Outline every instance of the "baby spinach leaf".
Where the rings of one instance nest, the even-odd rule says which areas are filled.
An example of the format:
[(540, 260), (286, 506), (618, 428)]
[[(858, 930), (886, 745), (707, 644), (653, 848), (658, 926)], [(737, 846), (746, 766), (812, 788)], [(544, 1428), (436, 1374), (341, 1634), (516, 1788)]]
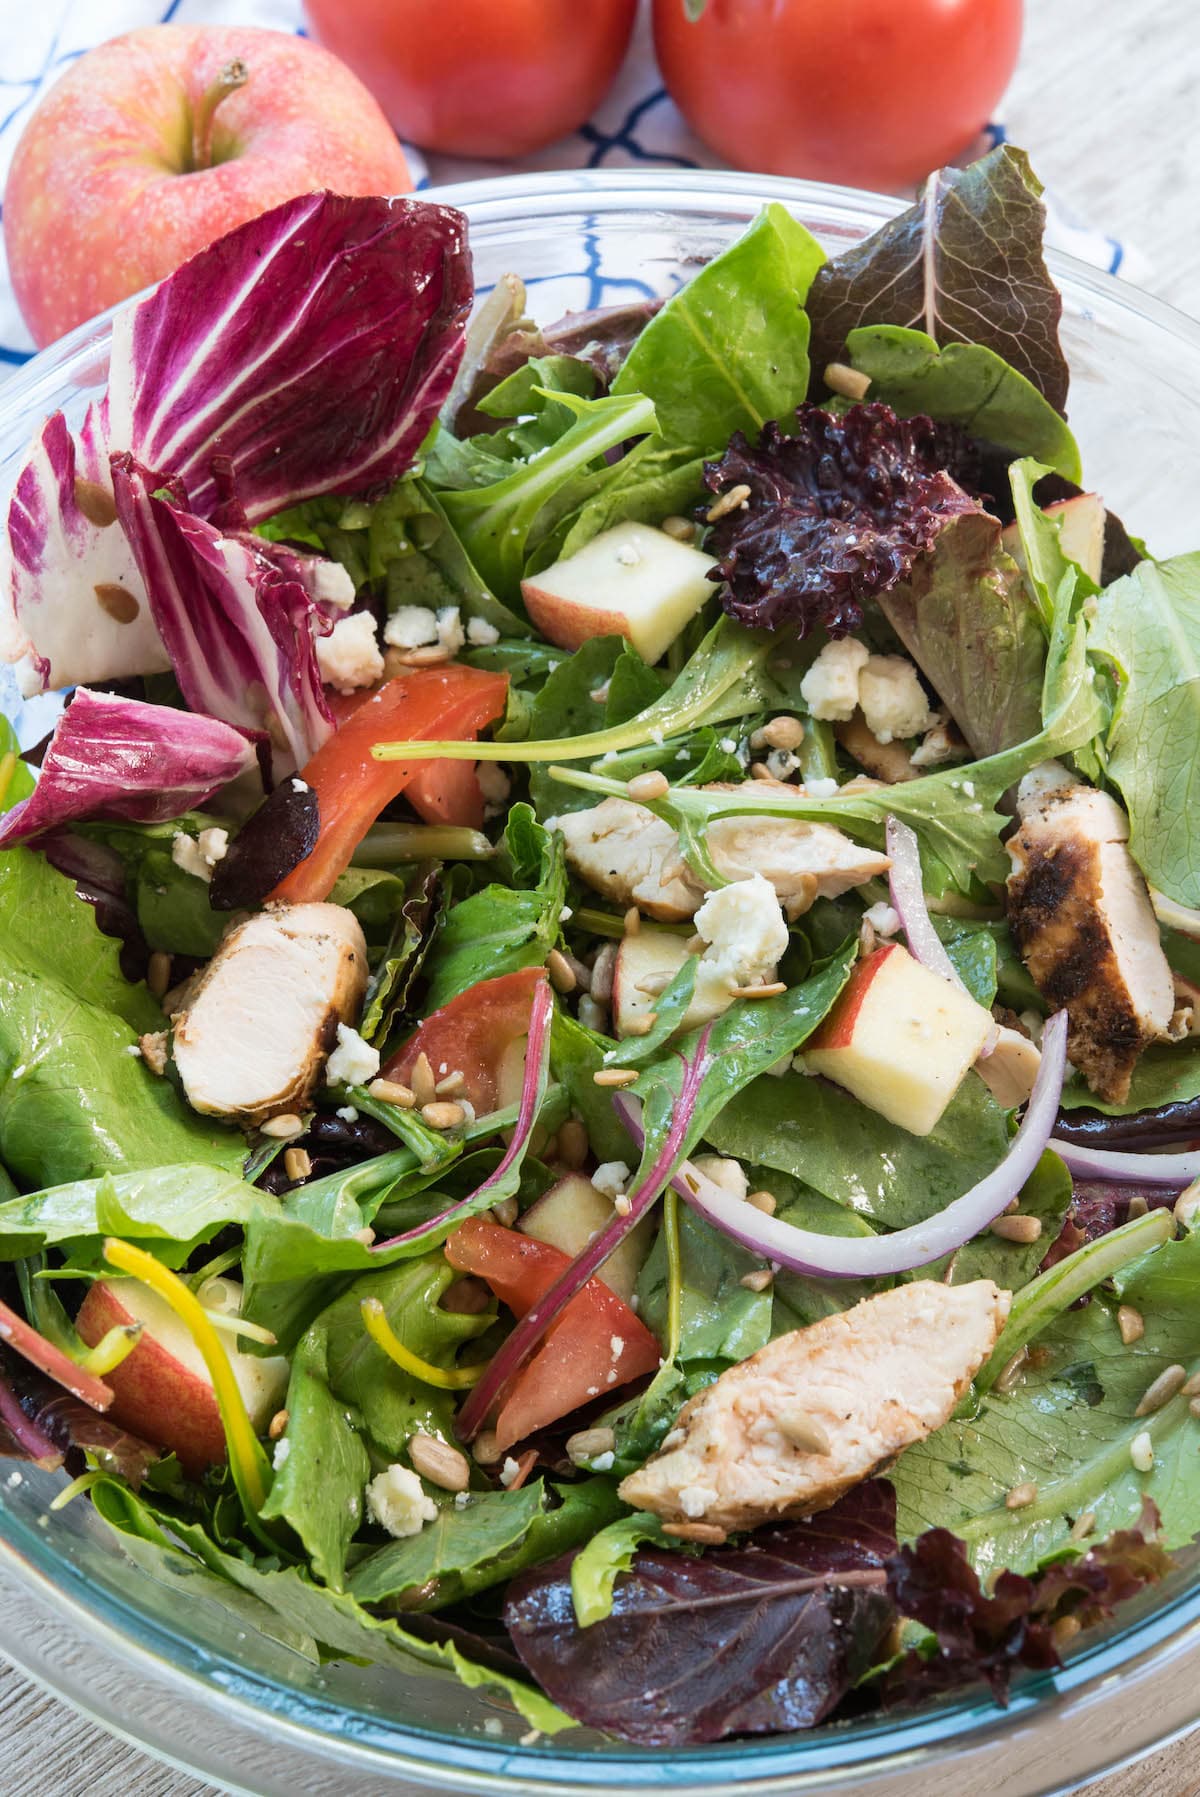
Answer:
[[(1036, 1338), (1046, 1361), (1027, 1371), (1011, 1394), (989, 1393), (973, 1415), (956, 1418), (926, 1441), (905, 1452), (895, 1470), (901, 1537), (909, 1537), (930, 1526), (947, 1527), (964, 1540), (979, 1574), (1004, 1566), (1027, 1571), (1067, 1543), (1072, 1523), (1087, 1512), (1094, 1514), (1097, 1539), (1116, 1529), (1136, 1526), (1146, 1496), (1159, 1506), (1165, 1546), (1180, 1547), (1200, 1532), (1200, 1467), (1197, 1463), (1195, 1424), (1182, 1393), (1148, 1416), (1136, 1417), (1136, 1407), (1153, 1380), (1172, 1363), (1200, 1371), (1200, 1236), (1191, 1234), (1154, 1250), (1121, 1277), (1121, 1299), (1142, 1313), (1146, 1333), (1131, 1347), (1123, 1343), (1116, 1319), (1117, 1300), (1097, 1291), (1086, 1308), (1068, 1310)], [(1142, 1430), (1150, 1434), (1155, 1458), (1149, 1474), (1136, 1471), (1130, 1458), (1131, 1442)], [(1023, 1482), (1037, 1486), (1036, 1501), (1018, 1509), (1006, 1508), (1006, 1493)]]
[(766, 206), (750, 228), (670, 299), (639, 335), (612, 386), (613, 394), (645, 394), (654, 404), (661, 436), (668, 445), (683, 445), (691, 453), (721, 450), (736, 429), (755, 437), (767, 420), (784, 420), (804, 398), (808, 387), (808, 323), (803, 301), (825, 255), (816, 241), (777, 201)]
[[(761, 1260), (736, 1244), (683, 1206), (678, 1218), (681, 1271), (681, 1315), (679, 1363), (714, 1362), (730, 1365), (764, 1347), (773, 1335), (771, 1290), (757, 1292), (739, 1284), (743, 1276), (761, 1267)], [(665, 1234), (660, 1230), (640, 1273), (637, 1285), (640, 1315), (661, 1342), (667, 1340), (668, 1273)]]
[(232, 1172), (240, 1169), (244, 1152), (241, 1136), (191, 1112), (170, 1082), (154, 1077), (133, 1050), (139, 1033), (163, 1028), (163, 1014), (142, 985), (129, 985), (119, 971), (118, 944), (98, 931), (92, 909), (77, 899), (72, 882), (56, 872), (41, 855), (20, 847), (0, 856), (0, 1156), (21, 1182), (35, 1188), (88, 1178), (106, 1171), (156, 1167), (166, 1162), (206, 1164)]
[(326, 1363), (327, 1341), (318, 1327), (303, 1337), (293, 1358), (287, 1396), (287, 1426), (274, 1453), (274, 1477), (261, 1517), (286, 1521), (301, 1540), (316, 1578), (340, 1591), (344, 1585), (346, 1552), (363, 1519), (363, 1494), (371, 1469), (368, 1454), (342, 1402), (331, 1391)]
[(888, 324), (920, 329), (942, 347), (955, 342), (980, 343), (1002, 357), (1062, 413), (1070, 375), (1057, 338), (1062, 300), (1046, 269), (1041, 247), (1045, 218), (1040, 186), (1023, 151), (1004, 144), (968, 167), (934, 171), (915, 204), (817, 271), (807, 300), (812, 326), (812, 362), (817, 371), (842, 358), (850, 332), (863, 326)]
[(1064, 419), (1027, 377), (982, 343), (954, 341), (941, 348), (928, 333), (892, 324), (872, 324), (850, 331), (846, 341), (852, 365), (871, 379), (870, 399), (884, 401), (903, 417), (924, 414), (936, 420), (960, 425), (972, 436), (1022, 455), (1033, 455), (1073, 482), (1082, 478), (1079, 449)]
[(210, 1240), (228, 1224), (244, 1225), (253, 1214), (276, 1219), (283, 1213), (279, 1200), (241, 1180), (236, 1173), (200, 1163), (157, 1166), (134, 1172), (109, 1174), (54, 1186), (0, 1204), (0, 1259), (19, 1258), (47, 1245), (58, 1245), (84, 1238), (96, 1241), (109, 1234), (144, 1243), (196, 1244)]
[(1042, 724), (1042, 688), (1046, 654), (1046, 639), (1016, 563), (1001, 550), (999, 522), (977, 511), (953, 518), (941, 529), (932, 552), (918, 559), (908, 580), (879, 596), (880, 608), (960, 728), (975, 757), (988, 756), (1037, 736)]
[(611, 478), (593, 494), (585, 494), (574, 510), (565, 515), (548, 538), (538, 558), (541, 564), (576, 553), (602, 531), (628, 519), (657, 525), (670, 516), (689, 516), (705, 496), (703, 473), (704, 456), (685, 444), (670, 448), (657, 434), (634, 446), (622, 459)]
[[(515, 1490), (472, 1491), (463, 1507), (448, 1502), (417, 1536), (389, 1543), (357, 1564), (348, 1587), (363, 1603), (406, 1601), (404, 1606), (435, 1611), (510, 1579), (518, 1572), (552, 1558), (588, 1540), (623, 1509), (611, 1480), (596, 1477), (582, 1483), (548, 1486), (540, 1479)], [(437, 1590), (425, 1592), (432, 1582)]]
[(1117, 673), (1119, 697), (1107, 739), (1108, 774), (1119, 788), (1130, 817), (1132, 853), (1150, 884), (1185, 906), (1200, 907), (1200, 844), (1195, 831), (1200, 812), (1200, 552), (1159, 563), (1146, 562), (1099, 594), (1088, 646), (1110, 661)]
[(510, 828), (530, 833), (541, 861), (535, 884), (526, 888), (493, 884), (462, 900), (448, 911), (424, 965), (429, 984), (425, 1002), (426, 1013), (436, 1010), (478, 982), (542, 963), (562, 932), (561, 914), (566, 900), (566, 870), (562, 835), (539, 826), (526, 806), (516, 806), (510, 817)]

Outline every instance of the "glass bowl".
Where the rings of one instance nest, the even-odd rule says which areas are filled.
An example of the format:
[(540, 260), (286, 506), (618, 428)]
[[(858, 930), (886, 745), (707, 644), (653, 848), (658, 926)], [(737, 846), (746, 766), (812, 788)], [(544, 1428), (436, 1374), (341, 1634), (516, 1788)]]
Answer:
[[(622, 1748), (587, 1730), (535, 1742), (510, 1707), (431, 1671), (402, 1680), (378, 1668), (310, 1664), (183, 1585), (167, 1587), (136, 1563), (82, 1500), (49, 1514), (46, 1509), (63, 1479), (0, 1463), (0, 1647), (16, 1664), (104, 1724), (169, 1761), (254, 1797), (440, 1791), (499, 1794), (664, 1791), (754, 1795), (847, 1789), (880, 1797), (938, 1789), (1029, 1797), (1069, 1789), (1183, 1731), (1200, 1717), (1200, 1577), (1185, 1567), (1073, 1652), (1062, 1672), (1023, 1680), (1005, 1712), (978, 1695), (906, 1715), (673, 1753)], [(513, 177), (440, 190), (436, 197), (468, 212), (479, 288), (512, 269), (524, 278), (538, 320), (636, 295), (669, 295), (771, 200), (781, 200), (833, 251), (857, 242), (897, 208), (884, 197), (745, 174), (604, 171)], [(1200, 327), (1164, 305), (1062, 255), (1050, 259), (1064, 297), (1063, 337), (1072, 371), (1071, 416), (1089, 479), (1159, 555), (1196, 546), (1194, 495), (1200, 488)], [(58, 406), (77, 419), (105, 376), (109, 324), (90, 323), (35, 359), (0, 388), (0, 494), (7, 494), (36, 424)], [(20, 704), (10, 679), (0, 698), (28, 742), (43, 734), (51, 700)]]

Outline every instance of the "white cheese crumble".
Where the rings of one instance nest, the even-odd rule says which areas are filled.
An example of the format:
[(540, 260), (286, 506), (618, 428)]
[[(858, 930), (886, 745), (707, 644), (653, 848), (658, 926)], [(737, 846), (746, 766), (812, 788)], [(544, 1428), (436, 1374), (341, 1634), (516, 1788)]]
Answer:
[(520, 1475), (520, 1465), (514, 1457), (508, 1456), (504, 1461), (499, 1474), (500, 1484), (506, 1489), (511, 1488)]
[(485, 800), (489, 804), (500, 806), (506, 804), (511, 788), (511, 780), (501, 767), (494, 763), (480, 762), (477, 766), (476, 772), (478, 781)]
[(867, 727), (881, 744), (922, 734), (932, 726), (934, 719), (914, 664), (903, 656), (883, 656), (871, 655), (859, 675), (858, 698)]
[(439, 641), (438, 617), (432, 609), (419, 606), (401, 605), (389, 616), (383, 632), (384, 640), (388, 645), (404, 650), (435, 644)]
[(355, 598), (355, 589), (353, 581), (345, 567), (338, 562), (313, 558), (311, 595), (316, 604), (327, 604), (345, 612), (353, 603)]
[(893, 907), (885, 901), (879, 901), (868, 908), (864, 913), (864, 918), (874, 929), (879, 937), (891, 937), (899, 931), (901, 924), (900, 917)]
[(834, 797), (839, 789), (837, 779), (828, 776), (814, 778), (805, 783), (804, 790), (808, 797), (816, 799), (824, 799)]
[(761, 874), (756, 873), (710, 893), (696, 913), (693, 924), (708, 945), (700, 958), (694, 995), (704, 1004), (719, 1010), (728, 1005), (732, 986), (752, 985), (773, 979), (775, 969), (788, 944), (788, 928), (774, 888)]
[(287, 1460), (290, 1453), (291, 1443), (288, 1437), (282, 1436), (275, 1444), (272, 1459), (273, 1468), (277, 1471), (282, 1469)]
[(745, 1199), (749, 1189), (746, 1173), (740, 1162), (735, 1159), (714, 1155), (693, 1156), (693, 1165), (723, 1191), (738, 1199)]
[(329, 635), (316, 637), (315, 644), (317, 660), (322, 682), (343, 694), (377, 684), (384, 676), (384, 660), (377, 641), (375, 622), (370, 612), (364, 610), (339, 619)]
[(477, 646), (491, 646), (500, 640), (500, 632), (496, 626), (481, 618), (470, 618), (466, 627), (466, 639), (469, 644)]
[(226, 855), (229, 840), (227, 831), (218, 827), (211, 827), (201, 831), (195, 840), (187, 832), (178, 831), (173, 836), (171, 853), (173, 862), (184, 871), (206, 882), (211, 882), (213, 867)]
[(326, 1079), (329, 1084), (363, 1085), (378, 1074), (381, 1062), (379, 1051), (364, 1040), (357, 1030), (340, 1021), (337, 1027), (338, 1042), (326, 1065)]
[(590, 1463), (591, 1469), (602, 1473), (610, 1471), (614, 1465), (615, 1457), (614, 1451), (610, 1449), (593, 1458)]
[(372, 1519), (395, 1538), (406, 1538), (419, 1534), (425, 1522), (435, 1520), (438, 1514), (437, 1504), (426, 1495), (419, 1478), (412, 1470), (398, 1464), (392, 1464), (366, 1486), (367, 1508)]
[(460, 619), (459, 607), (445, 607), (438, 610), (436, 617), (438, 643), (453, 656), (465, 645), (466, 637)]
[(832, 721), (849, 721), (859, 701), (859, 677), (870, 656), (866, 646), (853, 637), (827, 643), (801, 680), (800, 692), (813, 718)]
[(347, 1105), (337, 1109), (336, 1114), (340, 1119), (349, 1123), (353, 1123), (357, 1121), (359, 1116), (358, 1110), (353, 1106)]
[(625, 1162), (617, 1160), (600, 1164), (591, 1176), (591, 1182), (596, 1189), (611, 1200), (624, 1193), (631, 1175), (631, 1169)]

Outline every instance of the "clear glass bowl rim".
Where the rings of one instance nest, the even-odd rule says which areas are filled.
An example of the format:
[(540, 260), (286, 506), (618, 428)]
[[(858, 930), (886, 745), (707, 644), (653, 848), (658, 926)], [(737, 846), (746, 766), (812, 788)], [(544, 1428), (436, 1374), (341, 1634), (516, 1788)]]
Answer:
[[(567, 1793), (585, 1785), (611, 1790), (680, 1789), (731, 1796), (826, 1788), (855, 1773), (875, 1790), (875, 1776), (920, 1763), (923, 1777), (949, 1771), (950, 1755), (1027, 1724), (1065, 1718), (1128, 1675), (1137, 1683), (1192, 1656), (1200, 1645), (1200, 1577), (1161, 1602), (1137, 1604), (1137, 1619), (1103, 1632), (1056, 1673), (1029, 1678), (1020, 1685), (1007, 1712), (978, 1697), (839, 1731), (766, 1738), (654, 1755), (619, 1748), (575, 1754), (552, 1743), (514, 1747), (437, 1733), (361, 1711), (353, 1739), (334, 1720), (334, 1707), (240, 1665), (234, 1679), (215, 1677), (212, 1656), (146, 1618), (138, 1607), (91, 1587), (54, 1554), (51, 1536), (0, 1510), (0, 1573), (55, 1610), (86, 1640), (156, 1677), (245, 1729), (303, 1749), (306, 1742), (348, 1774), (409, 1774), (423, 1786), (510, 1794), (521, 1789)], [(712, 171), (575, 170), (464, 182), (413, 196), (467, 210), (475, 232), (494, 224), (551, 220), (573, 202), (596, 215), (630, 213), (692, 216), (778, 200), (795, 210), (812, 228), (871, 229), (900, 209), (904, 202), (883, 195), (780, 177)], [(31, 426), (47, 408), (40, 396), (96, 358), (117, 308), (82, 325), (17, 369), (0, 388), (0, 418), (24, 417)], [(1085, 302), (1089, 295), (1200, 352), (1200, 322), (1070, 255), (1051, 250), (1047, 260), (1058, 283)], [(9, 1631), (0, 1616), (0, 1649), (86, 1710), (86, 1692), (24, 1660), (17, 1630)], [(1142, 1730), (1128, 1750), (1139, 1754), (1196, 1718), (1167, 1704), (1158, 1723)], [(1124, 1747), (1085, 1768), (1090, 1776), (1126, 1758)], [(123, 1717), (120, 1732), (136, 1740), (136, 1725)]]

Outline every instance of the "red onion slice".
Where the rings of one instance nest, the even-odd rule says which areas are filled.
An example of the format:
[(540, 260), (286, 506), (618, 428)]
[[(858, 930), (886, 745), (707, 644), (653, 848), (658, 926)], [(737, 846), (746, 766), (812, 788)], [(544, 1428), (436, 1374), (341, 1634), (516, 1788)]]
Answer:
[[(533, 1352), (562, 1310), (594, 1275), (662, 1193), (691, 1122), (701, 1083), (712, 1062), (708, 1051), (709, 1027), (699, 1037), (694, 1058), (685, 1064), (684, 1076), (669, 1130), (659, 1154), (648, 1174), (629, 1196), (629, 1208), (625, 1214), (616, 1214), (517, 1324), (463, 1404), (454, 1429), (460, 1440), (469, 1441), (477, 1434), (501, 1392)], [(639, 1127), (637, 1138), (639, 1148), (645, 1138)]]
[(1146, 1186), (1177, 1186), (1181, 1190), (1200, 1177), (1200, 1151), (1173, 1154), (1125, 1152), (1084, 1147), (1052, 1137), (1049, 1145), (1059, 1156), (1072, 1174), (1084, 1178)]
[[(949, 981), (969, 997), (973, 997), (951, 960), (930, 918), (925, 900), (918, 839), (914, 831), (900, 820), (889, 814), (885, 827), (886, 851), (890, 858), (889, 891), (892, 905), (900, 919), (911, 955), (928, 970)], [(981, 1059), (993, 1052), (999, 1037), (998, 1027), (994, 1025), (980, 1052)]]
[(521, 1097), (517, 1121), (505, 1154), (493, 1171), (475, 1191), (437, 1215), (401, 1234), (372, 1244), (372, 1252), (378, 1253), (431, 1236), (442, 1224), (460, 1214), (466, 1215), (486, 1193), (494, 1189), (522, 1152), (532, 1132), (548, 1086), (553, 993), (547, 977), (535, 987), (532, 1001)]
[[(1059, 1012), (1044, 1026), (1041, 1066), (1022, 1122), (1003, 1159), (983, 1180), (928, 1221), (887, 1235), (841, 1238), (804, 1230), (763, 1213), (723, 1191), (691, 1163), (682, 1164), (671, 1183), (690, 1206), (714, 1226), (751, 1251), (793, 1271), (823, 1277), (876, 1277), (902, 1273), (940, 1258), (972, 1239), (998, 1217), (1031, 1177), (1051, 1137), (1065, 1071), (1067, 1014)], [(640, 1131), (633, 1103), (620, 1093), (614, 1099), (623, 1120), (637, 1141)]]
[(94, 1410), (105, 1412), (114, 1401), (114, 1390), (98, 1378), (87, 1372), (7, 1305), (0, 1303), (0, 1339), (56, 1383)]

